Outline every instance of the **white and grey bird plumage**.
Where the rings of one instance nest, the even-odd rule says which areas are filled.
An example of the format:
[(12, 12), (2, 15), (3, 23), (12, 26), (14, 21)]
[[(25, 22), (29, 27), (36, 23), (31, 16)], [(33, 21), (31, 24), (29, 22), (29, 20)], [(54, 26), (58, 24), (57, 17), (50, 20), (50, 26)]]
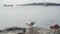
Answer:
[(27, 22), (26, 24), (29, 26), (31, 26), (35, 24), (35, 22)]

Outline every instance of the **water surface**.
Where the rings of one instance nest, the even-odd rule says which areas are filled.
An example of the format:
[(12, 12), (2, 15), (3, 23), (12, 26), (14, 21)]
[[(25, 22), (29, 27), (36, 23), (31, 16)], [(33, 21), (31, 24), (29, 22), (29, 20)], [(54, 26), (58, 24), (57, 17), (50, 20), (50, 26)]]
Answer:
[(17, 7), (0, 7), (0, 29), (2, 29), (6, 27), (16, 26), (23, 27), (27, 27), (27, 25), (25, 23), (29, 21), (35, 21), (35, 23), (36, 21), (35, 26), (42, 27), (48, 27), (53, 24), (59, 24), (60, 26), (60, 6), (47, 6), (49, 7), (43, 6), (21, 6)]

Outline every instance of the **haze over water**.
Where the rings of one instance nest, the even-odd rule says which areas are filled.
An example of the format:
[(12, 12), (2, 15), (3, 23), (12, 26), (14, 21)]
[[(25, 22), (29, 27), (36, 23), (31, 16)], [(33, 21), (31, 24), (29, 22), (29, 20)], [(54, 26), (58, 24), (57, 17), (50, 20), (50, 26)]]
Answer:
[(60, 6), (47, 6), (49, 7), (43, 6), (21, 6), (17, 7), (1, 7), (0, 10), (0, 29), (4, 29), (6, 27), (18, 26), (19, 27), (27, 27), (27, 25), (25, 23), (29, 21), (35, 21), (36, 22), (34, 26), (43, 27), (48, 27), (53, 24), (59, 24), (60, 26)]

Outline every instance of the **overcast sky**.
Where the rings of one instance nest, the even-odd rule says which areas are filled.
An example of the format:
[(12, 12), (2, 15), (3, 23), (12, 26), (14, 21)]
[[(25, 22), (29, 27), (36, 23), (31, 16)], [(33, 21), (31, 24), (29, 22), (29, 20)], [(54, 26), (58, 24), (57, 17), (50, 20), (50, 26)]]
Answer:
[(60, 0), (0, 0), (0, 4), (17, 4), (26, 3), (37, 2), (49, 2), (60, 3)]

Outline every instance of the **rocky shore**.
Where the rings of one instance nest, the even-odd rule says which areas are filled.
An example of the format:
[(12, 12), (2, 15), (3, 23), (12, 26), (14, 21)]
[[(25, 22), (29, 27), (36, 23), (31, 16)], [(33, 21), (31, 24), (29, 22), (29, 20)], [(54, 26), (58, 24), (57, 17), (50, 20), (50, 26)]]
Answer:
[(11, 27), (9, 28), (5, 28), (4, 30), (0, 30), (0, 34), (56, 34), (59, 29), (48, 29), (36, 27), (26, 28), (15, 27)]

